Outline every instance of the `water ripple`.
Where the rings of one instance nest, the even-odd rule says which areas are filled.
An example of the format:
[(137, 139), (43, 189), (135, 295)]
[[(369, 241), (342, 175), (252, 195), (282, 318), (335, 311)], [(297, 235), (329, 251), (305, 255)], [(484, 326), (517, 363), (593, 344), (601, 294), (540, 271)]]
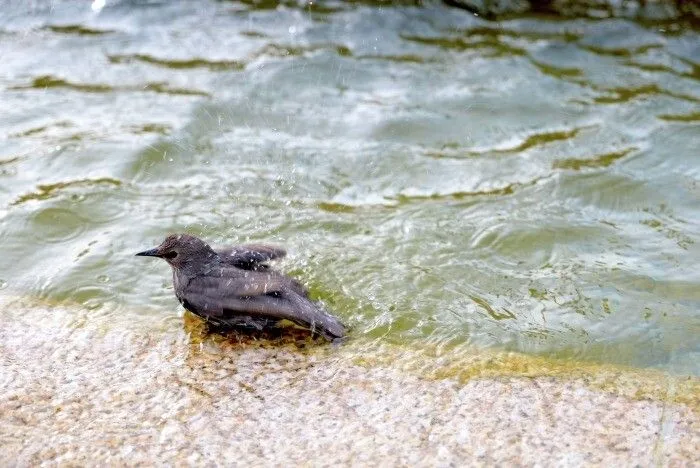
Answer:
[(30, 201), (51, 199), (58, 196), (63, 193), (64, 189), (71, 188), (91, 187), (103, 185), (118, 187), (123, 183), (119, 180), (107, 177), (102, 178), (74, 180), (66, 182), (58, 182), (50, 184), (43, 184), (38, 186), (37, 191), (19, 196), (11, 205), (18, 205)]
[(516, 142), (506, 141), (493, 148), (482, 148), (476, 149), (462, 148), (458, 145), (446, 145), (439, 151), (427, 151), (425, 155), (438, 159), (447, 158), (456, 159), (460, 159), (464, 157), (473, 157), (488, 154), (506, 154), (522, 152), (533, 148), (542, 147), (552, 143), (560, 142), (574, 139), (582, 132), (586, 130), (595, 129), (596, 125), (577, 128), (534, 133), (523, 137), (518, 136), (510, 138)]
[(45, 29), (55, 33), (71, 35), (86, 36), (100, 36), (114, 33), (114, 30), (90, 28), (79, 24), (69, 24), (65, 25), (50, 25), (45, 27)]
[(633, 147), (607, 153), (590, 157), (591, 158), (576, 158), (558, 159), (554, 162), (552, 167), (555, 169), (579, 170), (587, 168), (605, 168), (615, 163), (619, 160), (638, 150), (639, 149)]
[(85, 230), (87, 223), (78, 213), (73, 210), (65, 208), (46, 208), (38, 211), (31, 217), (31, 226), (34, 238), (40, 242), (54, 244), (65, 243), (80, 236)]
[(30, 84), (12, 86), (8, 89), (15, 90), (28, 90), (37, 89), (44, 90), (54, 88), (61, 89), (65, 89), (87, 93), (109, 93), (119, 91), (141, 92), (148, 91), (162, 94), (192, 96), (196, 96), (211, 97), (209, 93), (201, 90), (173, 87), (165, 82), (148, 82), (142, 85), (128, 86), (116, 86), (98, 83), (76, 83), (49, 75), (44, 75), (34, 78)]
[(201, 58), (179, 59), (180, 60), (158, 58), (150, 55), (142, 54), (132, 54), (128, 55), (109, 55), (108, 58), (111, 63), (119, 64), (130, 63), (136, 61), (178, 70), (183, 69), (205, 68), (212, 71), (239, 71), (245, 68), (245, 63), (233, 60), (214, 60)]

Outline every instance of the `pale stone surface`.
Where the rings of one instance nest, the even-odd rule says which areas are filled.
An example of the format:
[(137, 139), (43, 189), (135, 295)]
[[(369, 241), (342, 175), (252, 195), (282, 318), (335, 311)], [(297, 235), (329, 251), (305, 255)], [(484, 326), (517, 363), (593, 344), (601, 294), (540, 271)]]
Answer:
[[(375, 347), (381, 364), (356, 364), (368, 344), (352, 343), (339, 347), (316, 346), (304, 351), (289, 343), (271, 347), (252, 343), (241, 344), (209, 338), (200, 343), (191, 328), (125, 326), (123, 330), (91, 322), (79, 328), (66, 325), (68, 313), (58, 308), (43, 310), (34, 306), (0, 323), (0, 435), (4, 464), (26, 466), (47, 462), (51, 464), (184, 464), (368, 465), (380, 462), (391, 465), (431, 466), (512, 464), (522, 465), (691, 466), (700, 462), (700, 423), (696, 405), (675, 401), (672, 388), (665, 398), (633, 398), (620, 393), (592, 388), (582, 377), (506, 376), (434, 379), (409, 370), (406, 363), (416, 359), (425, 368), (425, 357), (405, 348)], [(633, 371), (619, 371), (615, 376), (634, 375)]]

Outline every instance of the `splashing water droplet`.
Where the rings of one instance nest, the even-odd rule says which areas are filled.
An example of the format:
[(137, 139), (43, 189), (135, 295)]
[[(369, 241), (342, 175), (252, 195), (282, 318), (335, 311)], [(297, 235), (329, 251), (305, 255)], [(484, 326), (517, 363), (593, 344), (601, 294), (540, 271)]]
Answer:
[(103, 0), (94, 0), (92, 3), (91, 8), (93, 12), (97, 13), (101, 11), (104, 7), (107, 1)]

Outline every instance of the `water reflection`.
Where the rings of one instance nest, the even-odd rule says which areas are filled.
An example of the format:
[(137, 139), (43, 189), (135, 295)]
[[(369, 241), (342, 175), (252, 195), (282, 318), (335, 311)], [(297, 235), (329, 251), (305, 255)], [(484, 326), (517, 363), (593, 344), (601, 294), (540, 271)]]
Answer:
[(319, 336), (314, 336), (307, 330), (294, 326), (290, 323), (282, 323), (278, 326), (259, 330), (240, 328), (229, 330), (222, 330), (212, 326), (197, 316), (189, 312), (185, 312), (181, 322), (183, 331), (187, 334), (191, 345), (198, 345), (204, 343), (220, 343), (225, 342), (234, 346), (239, 346), (244, 349), (251, 347), (264, 347), (273, 348), (279, 346), (291, 346), (300, 350), (311, 347), (324, 346), (332, 346), (327, 340)]

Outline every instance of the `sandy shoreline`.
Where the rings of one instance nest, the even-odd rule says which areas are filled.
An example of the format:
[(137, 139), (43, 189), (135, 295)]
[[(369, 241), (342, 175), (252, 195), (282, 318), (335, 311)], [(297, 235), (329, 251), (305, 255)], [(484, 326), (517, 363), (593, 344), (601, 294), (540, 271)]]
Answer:
[(391, 465), (442, 466), (471, 464), (618, 465), (689, 466), (700, 462), (700, 418), (698, 414), (698, 379), (667, 377), (660, 372), (589, 366), (578, 372), (513, 372), (507, 362), (531, 358), (511, 355), (482, 360), (483, 373), (469, 372), (469, 365), (401, 348), (354, 342), (342, 347), (318, 346), (302, 350), (290, 343), (271, 347), (255, 343), (242, 344), (214, 339), (197, 340), (196, 332), (106, 328), (92, 322), (76, 329), (61, 322), (71, 311), (13, 302), (13, 311), (0, 325), (0, 437), (5, 464), (27, 466), (45, 462), (52, 464), (185, 464), (362, 465), (379, 462)]

